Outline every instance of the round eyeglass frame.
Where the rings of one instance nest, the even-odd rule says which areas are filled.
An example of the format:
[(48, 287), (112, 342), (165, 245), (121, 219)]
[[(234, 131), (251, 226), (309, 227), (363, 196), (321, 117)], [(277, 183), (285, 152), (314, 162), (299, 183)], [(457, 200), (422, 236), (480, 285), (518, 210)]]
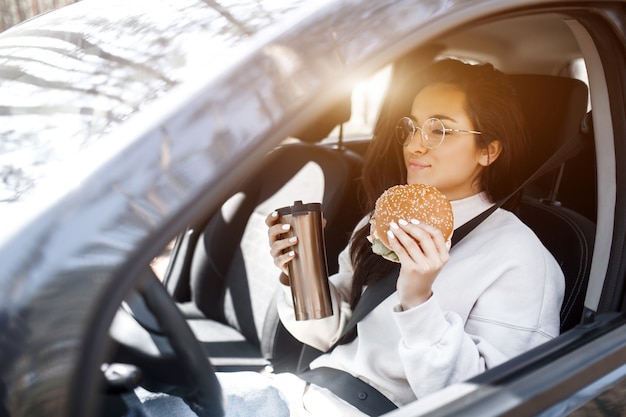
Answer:
[(441, 120), (433, 117), (426, 120), (421, 127), (416, 125), (413, 119), (409, 117), (403, 117), (395, 124), (395, 136), (398, 142), (403, 146), (407, 146), (412, 140), (416, 130), (420, 130), (422, 141), (428, 149), (435, 149), (441, 145), (444, 141), (446, 132), (481, 134), (483, 132), (471, 130), (446, 128)]

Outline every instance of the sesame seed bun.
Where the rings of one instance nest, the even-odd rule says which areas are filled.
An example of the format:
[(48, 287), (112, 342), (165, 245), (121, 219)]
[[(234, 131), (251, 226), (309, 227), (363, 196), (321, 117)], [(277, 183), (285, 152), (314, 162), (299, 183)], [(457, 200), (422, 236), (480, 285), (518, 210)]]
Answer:
[(401, 219), (408, 221), (415, 219), (440, 229), (445, 239), (450, 241), (454, 225), (454, 219), (450, 202), (441, 192), (434, 187), (423, 184), (396, 185), (386, 190), (376, 201), (374, 214), (371, 222), (370, 235), (370, 240), (373, 244), (372, 248), (374, 252), (394, 262), (398, 262), (397, 256), (390, 250), (387, 232), (391, 222), (397, 222)]

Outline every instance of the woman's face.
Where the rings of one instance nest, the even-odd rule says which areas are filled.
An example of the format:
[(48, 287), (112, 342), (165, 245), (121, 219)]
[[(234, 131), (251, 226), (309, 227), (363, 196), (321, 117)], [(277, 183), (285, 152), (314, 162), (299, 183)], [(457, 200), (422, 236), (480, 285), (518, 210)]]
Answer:
[[(410, 142), (403, 147), (404, 159), (407, 170), (407, 184), (423, 183), (436, 187), (451, 200), (461, 199), (475, 194), (481, 191), (478, 177), (488, 159), (485, 155), (487, 151), (477, 149), (474, 133), (446, 132), (444, 142), (435, 149), (429, 149), (423, 143), (420, 130), (417, 130)], [(416, 121), (416, 125), (421, 127), (428, 118), (436, 117), (442, 121), (446, 129), (475, 130), (464, 108), (466, 94), (453, 85), (449, 84), (436, 84), (427, 87), (420, 91), (415, 98), (412, 107), (411, 116)]]

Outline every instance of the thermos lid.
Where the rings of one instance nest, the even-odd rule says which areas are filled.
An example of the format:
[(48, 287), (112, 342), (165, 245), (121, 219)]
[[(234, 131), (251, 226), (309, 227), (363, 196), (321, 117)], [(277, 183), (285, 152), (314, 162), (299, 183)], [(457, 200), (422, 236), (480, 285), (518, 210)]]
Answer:
[(280, 208), (276, 210), (281, 216), (290, 215), (296, 216), (301, 215), (305, 215), (311, 212), (321, 212), (322, 210), (321, 203), (309, 203), (305, 204), (300, 200), (296, 200), (292, 206), (284, 207)]

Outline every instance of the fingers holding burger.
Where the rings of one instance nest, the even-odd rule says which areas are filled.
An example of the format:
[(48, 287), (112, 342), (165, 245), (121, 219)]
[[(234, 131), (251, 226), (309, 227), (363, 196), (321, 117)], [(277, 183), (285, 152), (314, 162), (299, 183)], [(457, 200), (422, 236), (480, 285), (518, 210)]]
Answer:
[(390, 247), (388, 233), (391, 223), (397, 223), (401, 220), (412, 220), (432, 226), (440, 230), (448, 244), (448, 248), (453, 231), (454, 219), (450, 202), (441, 192), (434, 187), (423, 184), (410, 184), (408, 185), (397, 185), (386, 190), (376, 201), (374, 213), (371, 220), (370, 233), (369, 239), (372, 244), (373, 252), (393, 262), (399, 262), (398, 256)]

